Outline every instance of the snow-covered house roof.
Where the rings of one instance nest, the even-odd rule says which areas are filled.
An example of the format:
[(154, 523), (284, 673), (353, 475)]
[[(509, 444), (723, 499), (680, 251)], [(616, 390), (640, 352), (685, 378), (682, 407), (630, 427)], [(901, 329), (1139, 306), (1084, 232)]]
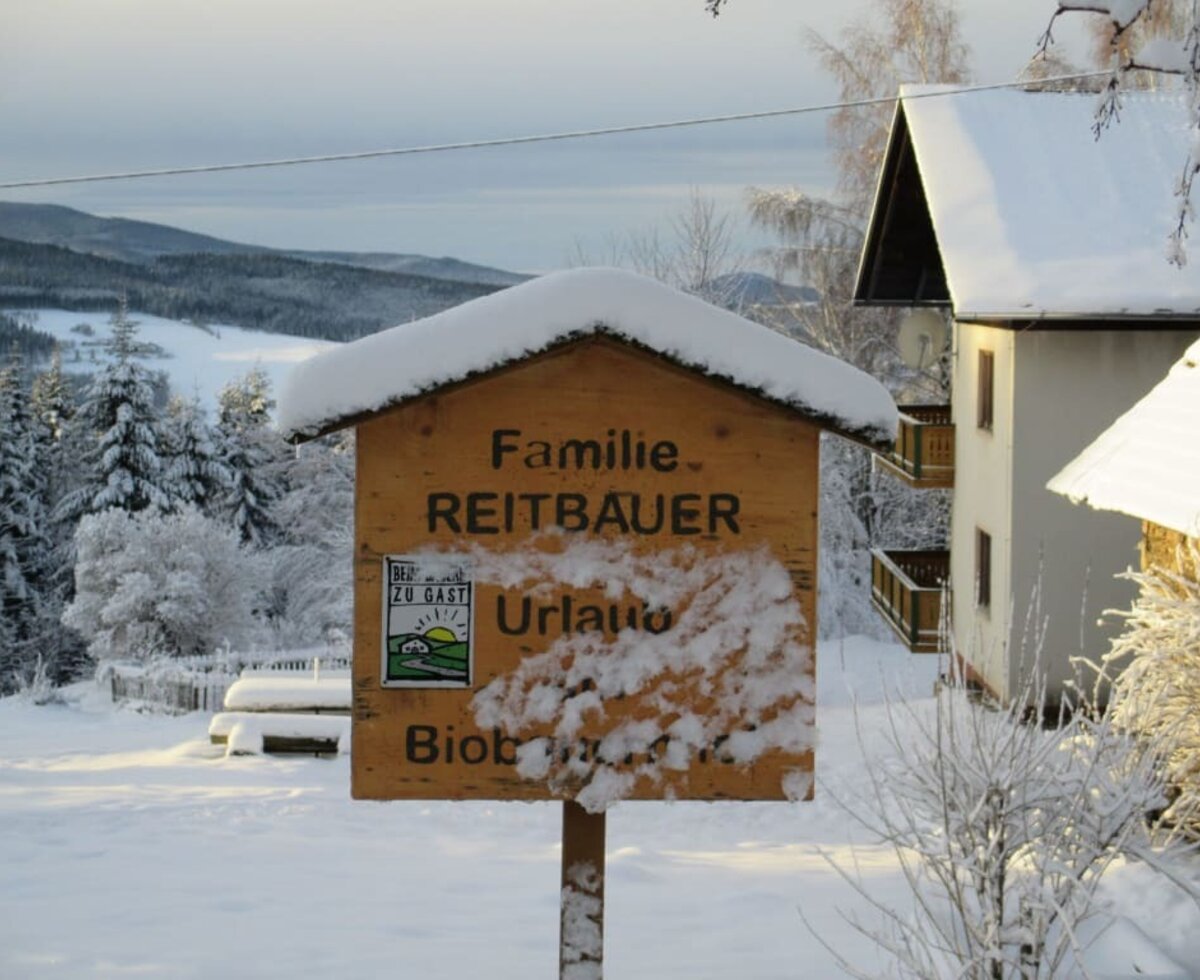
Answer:
[(1166, 378), (1115, 422), (1048, 483), (1048, 489), (1098, 509), (1118, 511), (1191, 535), (1200, 533), (1200, 405), (1200, 341), (1196, 341), (1172, 368)]
[(1190, 144), (1187, 108), (1180, 98), (1158, 94), (1127, 94), (1118, 120), (1094, 138), (1094, 94), (1001, 90), (948, 94), (944, 86), (904, 86), (901, 92), (856, 288), (856, 299), (865, 303), (950, 302), (958, 319), (1001, 322), (1049, 318), (1193, 318), (1200, 315), (1200, 261), (1179, 268), (1167, 261), (1168, 238), (1178, 206), (1173, 193)]
[(293, 368), (279, 396), (278, 423), (286, 438), (302, 439), (359, 422), (366, 417), (448, 385), (476, 377), (553, 348), (594, 335), (604, 335), (650, 351), (674, 363), (735, 386), (814, 418), (833, 430), (867, 443), (889, 445), (894, 439), (898, 416), (892, 397), (879, 382), (850, 365), (789, 338), (643, 276), (612, 269), (579, 269), (549, 274), (415, 322), (404, 324), (318, 354)]

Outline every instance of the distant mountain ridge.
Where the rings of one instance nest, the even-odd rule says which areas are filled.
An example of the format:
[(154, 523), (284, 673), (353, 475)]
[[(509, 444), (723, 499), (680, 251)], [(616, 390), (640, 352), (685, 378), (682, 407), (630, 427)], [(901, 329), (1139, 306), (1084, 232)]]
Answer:
[(102, 217), (60, 205), (0, 201), (0, 238), (56, 246), (124, 262), (145, 263), (167, 256), (202, 253), (220, 255), (276, 255), (312, 262), (332, 263), (452, 281), (509, 287), (532, 277), (447, 257), (438, 258), (416, 254), (377, 252), (314, 251), (272, 248), (235, 242), (160, 224), (131, 219)]

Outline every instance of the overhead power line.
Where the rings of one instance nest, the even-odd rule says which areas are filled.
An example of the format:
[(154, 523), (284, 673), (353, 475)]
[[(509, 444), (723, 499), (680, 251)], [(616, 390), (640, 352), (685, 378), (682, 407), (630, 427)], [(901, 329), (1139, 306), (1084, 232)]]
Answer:
[[(166, 168), (51, 178), (26, 179), (0, 183), (0, 189), (10, 189), (246, 170), (413, 155), (580, 139), (823, 112), (898, 102), (898, 95), (790, 108), (553, 133), (499, 138), (278, 159)], [(1056, 75), (1042, 79), (964, 86), (910, 95), (906, 99), (945, 97), (976, 92), (1085, 79), (1111, 75), (1108, 71)]]

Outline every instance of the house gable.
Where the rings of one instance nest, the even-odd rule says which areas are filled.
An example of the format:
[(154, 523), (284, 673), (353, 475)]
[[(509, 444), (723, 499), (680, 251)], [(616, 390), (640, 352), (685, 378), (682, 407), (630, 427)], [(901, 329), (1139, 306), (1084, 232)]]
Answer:
[[(956, 319), (1024, 328), (1117, 322), (1135, 328), (1194, 324), (1200, 316), (1200, 263), (1177, 268), (1166, 259), (1175, 172), (1187, 153), (1186, 105), (1177, 97), (1148, 93), (1129, 96), (1119, 122), (1093, 138), (1093, 98), (1078, 94), (998, 90), (961, 93), (944, 86), (903, 86), (871, 221), (855, 296), (858, 302), (908, 304), (950, 299)], [(944, 290), (932, 289), (934, 268), (944, 269)]]
[(898, 103), (860, 263), (853, 299), (857, 305), (948, 305), (950, 300), (935, 233), (903, 109), (903, 103)]

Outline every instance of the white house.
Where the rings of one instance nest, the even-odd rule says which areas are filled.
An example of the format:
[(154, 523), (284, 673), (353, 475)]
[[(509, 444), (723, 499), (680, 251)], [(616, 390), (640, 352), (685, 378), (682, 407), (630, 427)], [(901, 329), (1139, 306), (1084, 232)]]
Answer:
[[(1120, 121), (1095, 140), (1092, 130), (1094, 96), (1005, 90), (953, 95), (940, 86), (902, 88), (856, 284), (857, 303), (942, 306), (952, 311), (952, 389), (953, 501), (948, 564), (953, 648), (973, 678), (1003, 700), (1013, 693), (1034, 652), (1031, 637), (1045, 627), (1042, 657), (1053, 691), (1070, 675), (1070, 657), (1103, 653), (1112, 627), (1097, 623), (1103, 609), (1129, 606), (1131, 586), (1112, 577), (1130, 563), (1139, 528), (1118, 516), (1077, 508), (1046, 488), (1047, 480), (1153, 386), (1200, 331), (1200, 260), (1180, 269), (1166, 261), (1166, 245), (1175, 205), (1171, 190), (1187, 150), (1187, 118), (1184, 103), (1162, 96), (1127, 96)], [(894, 622), (915, 628), (915, 594), (938, 586), (926, 569), (922, 581), (904, 555), (877, 558), (876, 599)], [(926, 427), (948, 432), (915, 414), (901, 424), (909, 445), (928, 445)]]

